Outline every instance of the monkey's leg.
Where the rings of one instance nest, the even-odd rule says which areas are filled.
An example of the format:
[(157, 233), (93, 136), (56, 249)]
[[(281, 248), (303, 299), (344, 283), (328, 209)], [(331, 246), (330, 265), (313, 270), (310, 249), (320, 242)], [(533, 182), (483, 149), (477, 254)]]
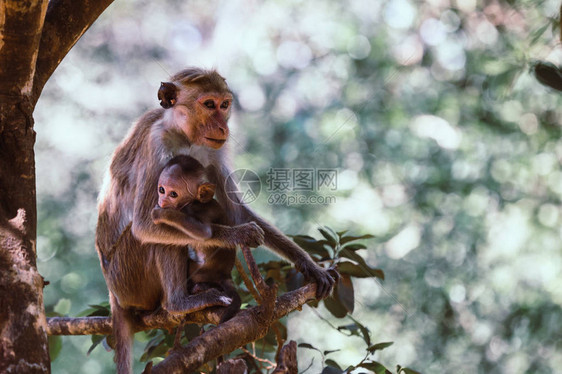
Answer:
[(224, 280), (221, 284), (222, 289), (225, 291), (226, 295), (232, 298), (232, 303), (226, 308), (226, 312), (223, 315), (219, 323), (225, 322), (235, 316), (240, 309), (241, 305), (241, 299), (234, 286), (232, 280)]
[(201, 310), (213, 306), (229, 306), (233, 300), (216, 289), (211, 289), (195, 295), (190, 295), (188, 289), (188, 258), (186, 248), (176, 247), (162, 247), (155, 253), (158, 270), (161, 281), (164, 294), (162, 305), (164, 309), (173, 314), (186, 314)]

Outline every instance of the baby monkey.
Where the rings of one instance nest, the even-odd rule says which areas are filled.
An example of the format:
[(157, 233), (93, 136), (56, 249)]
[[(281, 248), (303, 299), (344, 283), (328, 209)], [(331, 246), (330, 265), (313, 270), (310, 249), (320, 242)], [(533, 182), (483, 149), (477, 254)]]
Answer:
[[(171, 159), (164, 167), (160, 175), (158, 183), (158, 206), (152, 210), (152, 218), (155, 224), (165, 224), (175, 228), (196, 239), (208, 237), (214, 226), (226, 224), (226, 214), (218, 202), (213, 198), (216, 185), (207, 182), (205, 168), (193, 157), (180, 155)], [(236, 291), (231, 278), (231, 272), (235, 262), (236, 250), (232, 248), (217, 246), (202, 239), (189, 249), (189, 262), (188, 289), (192, 295), (213, 288), (221, 290), (232, 300), (220, 322), (227, 321), (237, 313), (241, 305), (241, 299)]]

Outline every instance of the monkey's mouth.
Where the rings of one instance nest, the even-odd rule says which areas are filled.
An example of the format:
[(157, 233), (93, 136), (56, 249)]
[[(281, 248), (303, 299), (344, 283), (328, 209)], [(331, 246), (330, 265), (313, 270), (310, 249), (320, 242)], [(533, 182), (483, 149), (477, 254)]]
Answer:
[(218, 146), (222, 146), (226, 141), (226, 139), (214, 139), (216, 138), (205, 137), (205, 139), (211, 143), (216, 145)]

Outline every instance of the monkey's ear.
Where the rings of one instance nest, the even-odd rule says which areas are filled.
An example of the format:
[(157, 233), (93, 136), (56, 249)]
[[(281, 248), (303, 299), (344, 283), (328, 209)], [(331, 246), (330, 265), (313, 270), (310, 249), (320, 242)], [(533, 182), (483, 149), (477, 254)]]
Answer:
[(173, 83), (169, 82), (161, 82), (161, 85), (158, 91), (158, 99), (160, 100), (160, 104), (163, 108), (167, 109), (171, 107), (176, 103), (177, 99), (177, 87)]
[(210, 183), (204, 183), (199, 186), (197, 194), (197, 200), (201, 202), (202, 203), (206, 203), (212, 200), (215, 193), (215, 189), (216, 187), (214, 184)]

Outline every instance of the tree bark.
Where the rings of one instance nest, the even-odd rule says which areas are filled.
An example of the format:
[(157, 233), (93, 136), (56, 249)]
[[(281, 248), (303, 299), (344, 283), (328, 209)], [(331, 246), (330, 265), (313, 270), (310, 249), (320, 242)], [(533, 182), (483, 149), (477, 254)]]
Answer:
[(30, 99), (41, 31), (48, 0), (23, 2), (13, 1), (0, 1), (0, 117), (0, 191), (2, 195), (0, 202), (0, 314), (0, 372), (29, 373), (49, 373), (50, 369), (42, 289), (43, 281), (36, 268), (36, 214), (34, 149), (35, 137), (32, 114), (34, 104)]
[(111, 2), (110, 0), (50, 0), (0, 0), (0, 275), (0, 372), (27, 373), (50, 373), (47, 339), (47, 323), (45, 317), (43, 301), (43, 280), (36, 268), (36, 233), (37, 221), (34, 147), (36, 135), (34, 130), (33, 111), (44, 85), (62, 59), (85, 31)]

